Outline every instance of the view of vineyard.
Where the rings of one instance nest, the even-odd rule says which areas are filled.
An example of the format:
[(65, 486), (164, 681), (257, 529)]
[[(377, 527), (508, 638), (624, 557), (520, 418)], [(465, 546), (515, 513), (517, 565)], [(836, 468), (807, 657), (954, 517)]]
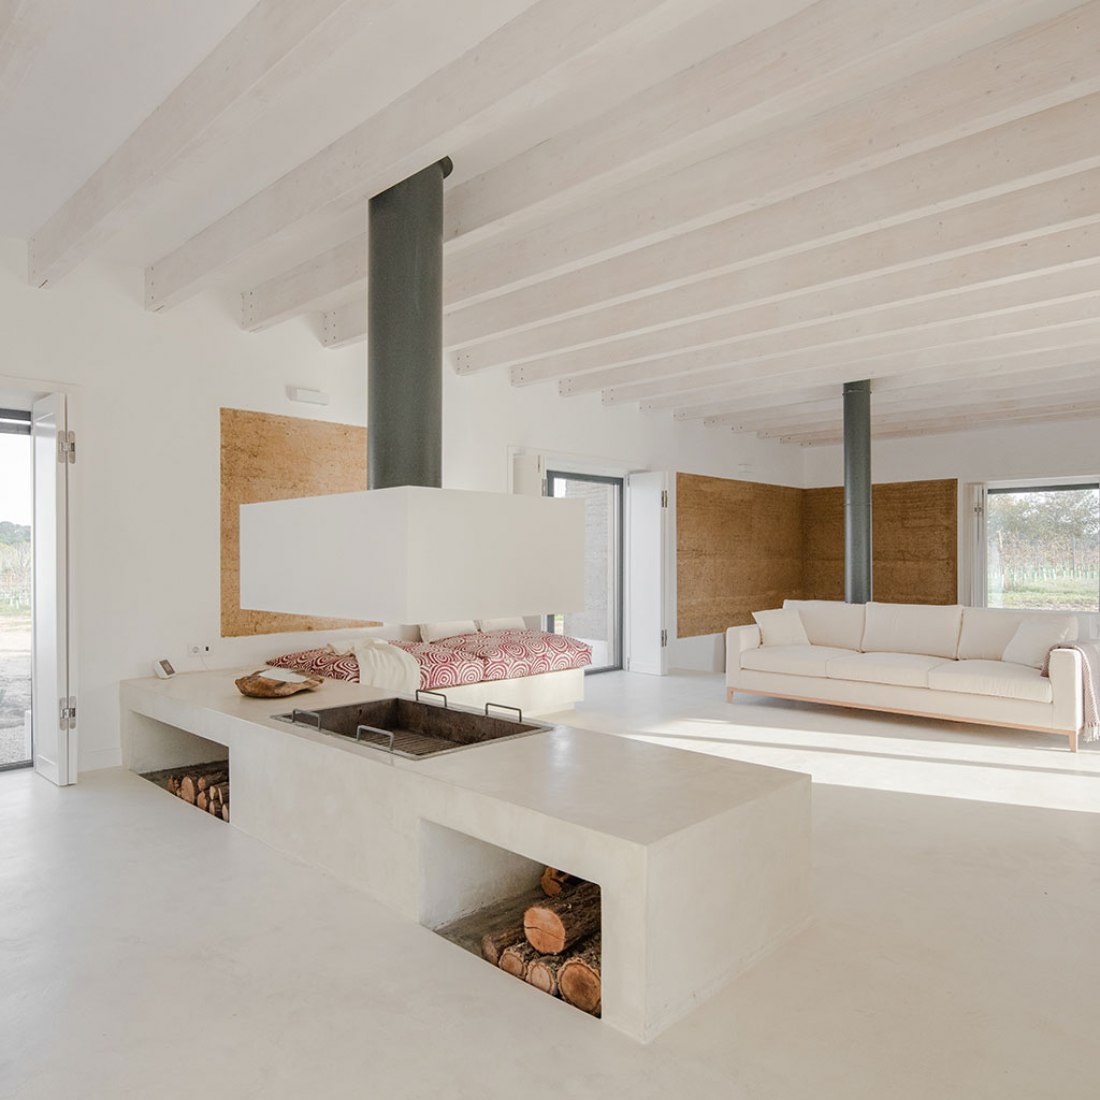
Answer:
[(30, 447), (28, 435), (2, 434), (0, 438), (0, 767), (24, 762), (30, 759), (30, 736), (26, 717), (31, 708), (31, 667), (32, 633), (31, 607), (32, 575)]
[(1003, 492), (991, 489), (987, 501), (987, 602), (989, 606), (1084, 611), (1100, 611), (1100, 487), (1094, 484), (1065, 488)]

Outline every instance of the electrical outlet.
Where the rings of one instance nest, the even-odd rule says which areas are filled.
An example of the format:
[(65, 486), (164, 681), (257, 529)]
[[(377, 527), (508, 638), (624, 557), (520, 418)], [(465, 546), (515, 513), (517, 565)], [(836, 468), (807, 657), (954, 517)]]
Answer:
[(187, 652), (189, 656), (196, 656), (201, 657), (210, 653), (211, 647), (209, 643), (189, 643), (187, 646)]

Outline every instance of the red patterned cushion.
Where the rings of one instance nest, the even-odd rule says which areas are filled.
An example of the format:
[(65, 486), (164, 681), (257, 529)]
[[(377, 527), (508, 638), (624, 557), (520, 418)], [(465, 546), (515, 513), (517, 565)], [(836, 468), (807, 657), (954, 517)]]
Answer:
[[(592, 659), (591, 647), (577, 639), (545, 632), (524, 630), (460, 635), (430, 643), (394, 640), (390, 643), (413, 655), (420, 666), (420, 688), (435, 689), (488, 681), (507, 679), (588, 666)], [(338, 654), (325, 647), (287, 654), (267, 661), (268, 665), (333, 679), (359, 682), (358, 662), (353, 654)]]

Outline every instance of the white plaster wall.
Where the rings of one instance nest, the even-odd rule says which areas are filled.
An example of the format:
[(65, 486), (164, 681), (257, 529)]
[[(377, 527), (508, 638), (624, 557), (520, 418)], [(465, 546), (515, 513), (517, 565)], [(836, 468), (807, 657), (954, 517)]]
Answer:
[[(143, 308), (142, 272), (134, 267), (86, 264), (46, 292), (25, 282), (25, 248), (21, 242), (0, 240), (0, 331), (3, 337), (0, 390), (8, 399), (58, 388), (70, 393), (80, 455), (73, 521), (78, 589), (75, 611), (79, 638), (80, 768), (111, 766), (120, 760), (117, 688), (119, 680), (148, 675), (153, 658), (167, 655), (181, 672), (202, 666), (184, 655), (188, 642), (211, 642), (210, 667), (235, 667), (339, 635), (316, 634), (221, 640), (219, 624), (219, 408), (223, 406), (351, 423), (366, 423), (365, 349), (322, 350), (308, 322), (298, 320), (255, 335), (239, 330), (233, 293), (205, 295), (159, 315)], [(552, 385), (516, 391), (501, 371), (462, 379), (447, 369), (445, 375), (444, 482), (452, 488), (506, 490), (510, 446), (612, 462), (626, 469), (656, 468), (797, 484), (802, 474), (799, 450), (640, 413), (634, 408), (603, 409), (597, 396), (562, 401)], [(285, 396), (288, 384), (324, 389), (333, 399), (327, 408), (295, 404)]]
[[(183, 655), (188, 642), (211, 642), (210, 666), (235, 666), (260, 660), (320, 635), (221, 640), (219, 624), (219, 407), (224, 406), (355, 423), (365, 422), (365, 390), (360, 351), (324, 352), (305, 324), (289, 324), (256, 336), (240, 332), (225, 300), (201, 298), (160, 316), (144, 311), (141, 270), (84, 266), (47, 292), (26, 286), (24, 245), (0, 242), (0, 327), (4, 355), (0, 391), (67, 389), (79, 440), (73, 522), (77, 589), (75, 610), (78, 635), (81, 769), (119, 763), (118, 680), (150, 674), (153, 657), (168, 656), (180, 671), (202, 666)], [(285, 396), (288, 383), (324, 389), (333, 396), (327, 408), (294, 404)]]

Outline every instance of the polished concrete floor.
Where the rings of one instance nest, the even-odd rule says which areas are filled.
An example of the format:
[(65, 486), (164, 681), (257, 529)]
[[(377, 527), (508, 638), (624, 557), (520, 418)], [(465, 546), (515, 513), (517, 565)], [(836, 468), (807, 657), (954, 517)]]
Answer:
[(619, 673), (594, 677), (574, 723), (814, 773), (816, 921), (810, 929), (650, 1045), (642, 1046), (508, 978), (321, 873), (292, 862), (119, 770), (88, 774), (75, 789), (57, 790), (27, 772), (0, 774), (0, 1098), (168, 1098), (212, 1094), (245, 1098), (500, 1098), (549, 1092), (558, 1098), (837, 1100), (1092, 1100), (1100, 1081), (1100, 751), (1069, 755), (1059, 740), (764, 701), (724, 702), (720, 677), (692, 675), (655, 679)]

